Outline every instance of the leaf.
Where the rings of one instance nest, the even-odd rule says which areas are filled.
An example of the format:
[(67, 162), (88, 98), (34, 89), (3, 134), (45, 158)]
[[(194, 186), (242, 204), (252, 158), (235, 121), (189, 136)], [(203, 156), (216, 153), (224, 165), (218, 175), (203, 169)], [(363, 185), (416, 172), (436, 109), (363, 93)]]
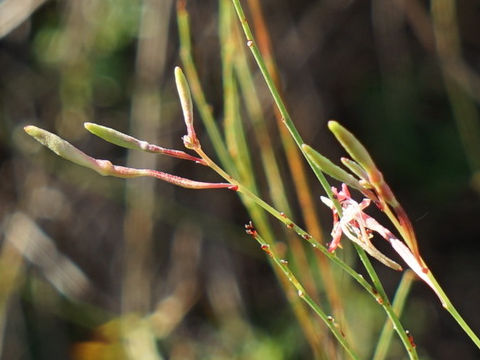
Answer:
[(337, 180), (348, 185), (349, 186), (358, 190), (363, 190), (363, 189), (358, 180), (353, 176), (349, 173), (335, 164), (308, 145), (303, 143), (302, 149), (311, 162), (316, 166), (322, 171)]
[(337, 122), (332, 120), (328, 122), (328, 126), (331, 131), (344, 148), (357, 163), (359, 164), (369, 173), (373, 171), (378, 171), (376, 166), (367, 150), (353, 134)]

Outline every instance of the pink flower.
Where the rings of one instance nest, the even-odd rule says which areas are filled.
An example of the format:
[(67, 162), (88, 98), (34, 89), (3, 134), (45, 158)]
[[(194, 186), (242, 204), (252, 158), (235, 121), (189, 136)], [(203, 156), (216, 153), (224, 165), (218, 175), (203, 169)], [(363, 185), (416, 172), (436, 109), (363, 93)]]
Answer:
[(342, 190), (340, 191), (333, 187), (332, 190), (342, 209), (342, 216), (340, 217), (336, 208), (331, 200), (321, 196), (322, 203), (323, 202), (332, 209), (334, 221), (332, 232), (332, 240), (329, 246), (329, 251), (333, 252), (340, 244), (342, 234), (360, 246), (369, 254), (384, 264), (396, 270), (402, 270), (401, 266), (383, 254), (374, 247), (370, 240), (373, 232), (377, 233), (390, 243), (392, 247), (412, 270), (436, 292), (435, 287), (430, 279), (428, 275), (429, 271), (423, 263), (422, 258), (417, 258), (407, 246), (401, 241), (389, 230), (383, 226), (375, 219), (363, 211), (372, 203), (370, 199), (365, 198), (359, 203), (352, 198), (346, 185), (342, 183)]

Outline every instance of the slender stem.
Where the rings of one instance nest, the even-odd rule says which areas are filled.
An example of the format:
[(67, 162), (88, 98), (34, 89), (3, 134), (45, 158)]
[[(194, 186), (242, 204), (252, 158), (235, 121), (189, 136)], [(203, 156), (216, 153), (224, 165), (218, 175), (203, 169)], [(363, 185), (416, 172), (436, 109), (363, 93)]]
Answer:
[(248, 233), (252, 235), (259, 243), (264, 251), (272, 258), (274, 263), (278, 266), (290, 282), (296, 289), (299, 297), (320, 317), (337, 339), (352, 359), (360, 359), (347, 341), (344, 335), (336, 323), (333, 317), (327, 316), (317, 303), (309, 295), (290, 269), (287, 261), (279, 258), (274, 251), (261, 237), (253, 228), (247, 228)]
[(223, 107), (224, 111), (223, 121), (224, 135), (226, 145), (234, 164), (238, 171), (238, 178), (255, 193), (259, 194), (258, 188), (255, 179), (255, 172), (253, 168), (250, 152), (245, 133), (244, 126), (242, 122), (242, 114), (239, 108), (240, 100), (237, 81), (234, 72), (234, 61), (236, 46), (234, 39), (233, 22), (234, 10), (229, 0), (219, 0), (219, 34), (222, 59), (222, 73), (224, 101)]
[(359, 246), (354, 244), (360, 258), (373, 282), (373, 287), (359, 274), (336, 256), (329, 251), (313, 237), (300, 227), (284, 214), (279, 212), (274, 208), (249, 190), (243, 185), (226, 173), (207, 156), (201, 148), (194, 148), (197, 153), (207, 164), (211, 168), (226, 180), (237, 187), (237, 191), (248, 197), (258, 205), (275, 217), (300, 236), (309, 242), (312, 246), (320, 251), (358, 282), (363, 287), (368, 291), (383, 308), (392, 322), (397, 332), (409, 355), (410, 359), (414, 360), (418, 358), (415, 347), (411, 343), (403, 326), (399, 320), (393, 309), (382, 285), (365, 251)]
[(404, 328), (395, 312), (392, 307), (390, 303), (386, 293), (381, 282), (370, 261), (365, 251), (358, 245), (354, 244), (359, 256), (369, 275), (372, 280), (374, 286), (378, 292), (376, 299), (379, 304), (383, 307), (393, 324), (394, 328), (396, 331), (408, 353), (410, 359), (419, 359), (415, 348), (410, 341)]
[(188, 79), (192, 94), (193, 99), (199, 111), (207, 132), (214, 148), (215, 152), (219, 158), (221, 164), (232, 174), (236, 174), (236, 169), (224, 143), (221, 133), (216, 123), (210, 107), (206, 99), (200, 83), (199, 77), (192, 55), (190, 33), (189, 17), (183, 2), (179, 2), (177, 9), (177, 19), (179, 32), (180, 46), (180, 55)]
[[(392, 306), (395, 313), (400, 316), (402, 312), (413, 281), (415, 278), (414, 272), (410, 270), (406, 270), (403, 275), (402, 279), (397, 288), (393, 302)], [(390, 321), (386, 321), (384, 325), (380, 336), (374, 353), (373, 360), (384, 360), (386, 356), (391, 342), (393, 331), (392, 323)]]
[(435, 291), (439, 297), (441, 301), (443, 306), (451, 315), (465, 332), (480, 350), (480, 339), (473, 331), (456, 309), (433, 275), (430, 270), (427, 276), (430, 280)]
[[(232, 0), (246, 37), (247, 41), (247, 45), (250, 49), (269, 89), (286, 126), (298, 146), (330, 199), (332, 200), (341, 215), (341, 209), (338, 203), (334, 198), (329, 184), (324, 175), (305, 154), (302, 149), (303, 140), (300, 135), (293, 122), (269, 72), (261, 54), (256, 44), (241, 4), (239, 0)], [(382, 285), (365, 252), (359, 246), (355, 246), (359, 255), (369, 274), (380, 296), (381, 304), (394, 324), (397, 331), (408, 352), (411, 359), (418, 359), (415, 348), (412, 347), (404, 331), (398, 318), (393, 311), (387, 297)], [(337, 258), (332, 255), (322, 246), (326, 253), (330, 255), (332, 260)], [(301, 237), (305, 233), (302, 229), (298, 228), (299, 232), (297, 231)], [(278, 218), (273, 212), (264, 207), (265, 209)], [(239, 183), (239, 191), (245, 191), (240, 185)], [(262, 208), (262, 204), (258, 203)], [(272, 206), (266, 204), (270, 208)]]
[[(247, 54), (243, 46), (243, 36), (237, 23), (235, 21), (234, 36), (230, 39), (231, 43), (235, 45), (236, 53), (234, 67), (245, 103), (246, 109), (253, 127), (253, 134), (260, 150), (259, 153), (267, 182), (270, 196), (272, 203), (277, 209), (281, 209), (288, 214), (292, 214), (293, 212), (287, 198), (287, 193), (280, 170), (272, 141), (272, 137), (266, 125), (259, 97), (247, 59)], [(287, 241), (292, 255), (291, 258), (292, 268), (298, 271), (301, 276), (301, 280), (308, 291), (315, 299), (318, 298), (318, 291), (312, 271), (312, 267), (308, 261), (306, 251), (301, 240), (294, 234), (290, 233), (287, 237)], [(233, 6), (229, 0), (222, 0), (227, 2), (231, 8), (233, 14)], [(321, 274), (323, 279), (324, 272), (322, 270)], [(312, 232), (310, 228), (307, 226), (308, 231)], [(329, 302), (334, 306), (333, 300)], [(287, 133), (287, 138), (292, 141)], [(294, 144), (292, 149), (296, 150)], [(327, 264), (327, 260), (322, 257)], [(329, 291), (325, 292), (330, 295)]]
[[(261, 54), (254, 40), (253, 34), (250, 28), (239, 0), (232, 0), (246, 37), (247, 39), (247, 45), (250, 49), (254, 57), (275, 102), (276, 105), (282, 117), (284, 123), (302, 153), (303, 153), (302, 146), (304, 142), (300, 134), (296, 128), (293, 122), (282, 98), (269, 72)], [(330, 199), (333, 201), (333, 195), (331, 191), (330, 186), (323, 173), (318, 168), (314, 167), (310, 159), (303, 154)]]
[(334, 254), (330, 253), (326, 248), (307, 232), (297, 225), (288, 217), (283, 213), (280, 212), (250, 191), (250, 190), (229, 175), (208, 157), (201, 148), (194, 149), (201, 158), (205, 160), (208, 166), (233, 185), (237, 187), (238, 192), (251, 199), (259, 206), (269, 213), (311, 244), (313, 248), (317, 249), (351, 276), (376, 299), (378, 296), (377, 291), (364, 279), (362, 275), (358, 273)]
[[(179, 1), (177, 9), (178, 22), (181, 46), (180, 53), (186, 74), (189, 79), (192, 95), (200, 114), (216, 153), (223, 167), (231, 174), (236, 177), (239, 177), (239, 171), (235, 166), (234, 161), (228, 152), (227, 147), (215, 120), (211, 108), (208, 104), (199, 80), (198, 73), (196, 69), (191, 51), (190, 30), (188, 14), (185, 8), (185, 2)], [(319, 335), (314, 326), (313, 319), (309, 315), (306, 308), (303, 307), (297, 296), (287, 289), (288, 285), (283, 279), (276, 267), (273, 267), (275, 274), (279, 277), (281, 286), (282, 286), (303, 331), (312, 348), (316, 359), (322, 352), (322, 345), (319, 340)], [(242, 195), (240, 197), (249, 214), (259, 230), (264, 234), (264, 238), (269, 242), (273, 242), (273, 232), (264, 212), (249, 198)]]

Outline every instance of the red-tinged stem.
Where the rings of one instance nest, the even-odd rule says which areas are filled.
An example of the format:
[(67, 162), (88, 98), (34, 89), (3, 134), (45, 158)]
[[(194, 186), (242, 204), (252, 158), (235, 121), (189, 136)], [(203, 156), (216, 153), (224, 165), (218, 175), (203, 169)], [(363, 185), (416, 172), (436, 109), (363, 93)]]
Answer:
[(147, 169), (137, 169), (125, 167), (123, 166), (113, 165), (109, 162), (101, 160), (97, 160), (97, 163), (104, 168), (107, 175), (112, 175), (118, 177), (129, 178), (145, 176), (154, 177), (178, 186), (191, 189), (216, 189), (225, 188), (236, 191), (239, 186), (226, 183), (214, 183), (202, 182), (184, 178), (174, 175), (155, 170)]
[(202, 159), (191, 155), (182, 151), (164, 148), (156, 145), (150, 144), (148, 144), (144, 146), (144, 150), (150, 152), (154, 153), (158, 153), (170, 156), (181, 159), (190, 160), (202, 165), (207, 165), (205, 161)]

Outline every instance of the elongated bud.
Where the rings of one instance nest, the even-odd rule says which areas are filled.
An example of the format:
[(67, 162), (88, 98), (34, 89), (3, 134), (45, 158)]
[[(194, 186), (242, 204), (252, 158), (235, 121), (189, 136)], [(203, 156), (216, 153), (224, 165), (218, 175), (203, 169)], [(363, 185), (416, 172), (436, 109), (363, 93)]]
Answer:
[(359, 178), (365, 181), (368, 181), (368, 175), (362, 167), (356, 162), (348, 158), (342, 156), (341, 160), (342, 164), (346, 167)]
[(185, 146), (188, 148), (194, 148), (200, 145), (196, 135), (193, 124), (193, 107), (191, 95), (189, 87), (187, 80), (180, 67), (177, 66), (175, 69), (175, 77), (177, 89), (179, 96), (183, 113), (184, 119), (186, 125), (187, 131), (187, 135), (183, 138)]
[(147, 150), (147, 142), (141, 141), (133, 137), (108, 127), (89, 122), (85, 122), (84, 125), (85, 129), (91, 133), (111, 143), (125, 148), (137, 150)]
[(206, 164), (204, 160), (186, 153), (182, 151), (164, 148), (135, 138), (131, 136), (110, 128), (93, 123), (87, 122), (83, 125), (89, 132), (109, 142), (122, 147), (130, 149), (146, 151), (147, 152), (161, 154), (178, 158), (194, 161), (205, 166)]
[(31, 125), (24, 127), (26, 133), (58, 155), (63, 158), (79, 165), (98, 171), (96, 168), (97, 166), (95, 160), (86, 154), (58, 136), (43, 129)]
[(356, 189), (361, 190), (362, 188), (357, 179), (343, 169), (336, 165), (327, 158), (322, 155), (307, 144), (303, 144), (302, 149), (310, 161), (321, 170), (333, 178), (352, 187)]
[[(373, 186), (378, 197), (391, 206), (400, 224), (402, 234), (408, 246), (413, 252), (416, 258), (420, 258), (416, 239), (411, 222), (403, 209), (395, 197), (389, 186), (384, 180), (382, 173), (377, 168), (367, 150), (354, 135), (342, 126), (337, 121), (329, 121), (328, 126), (339, 142), (355, 161), (368, 175), (368, 183)], [(356, 168), (354, 172), (360, 172), (361, 169)], [(348, 163), (349, 166), (354, 163)], [(366, 182), (364, 185), (369, 186)]]
[(353, 134), (337, 122), (332, 120), (328, 122), (328, 126), (331, 131), (344, 148), (355, 161), (365, 169), (369, 176), (369, 181), (372, 183), (379, 183), (383, 182), (383, 176), (378, 170), (367, 150)]
[(239, 186), (228, 183), (221, 183), (201, 182), (154, 170), (148, 169), (139, 169), (113, 165), (110, 161), (98, 159), (89, 156), (58, 136), (40, 128), (33, 126), (26, 126), (24, 129), (28, 134), (47, 147), (61, 157), (77, 164), (95, 171), (103, 176), (110, 176), (122, 178), (149, 177), (153, 177), (181, 187), (193, 189), (217, 189), (224, 188), (236, 191)]

